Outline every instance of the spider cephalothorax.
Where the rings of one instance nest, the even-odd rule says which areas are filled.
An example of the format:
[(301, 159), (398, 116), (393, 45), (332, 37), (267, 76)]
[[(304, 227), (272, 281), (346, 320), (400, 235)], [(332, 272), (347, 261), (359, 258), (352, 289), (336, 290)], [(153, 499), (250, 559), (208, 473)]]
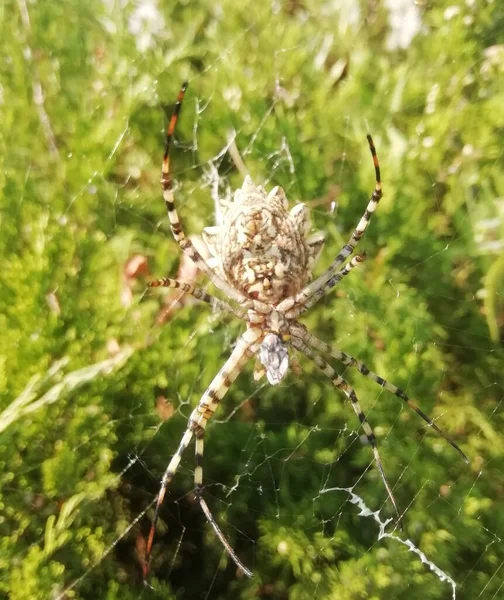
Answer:
[(283, 189), (277, 186), (267, 194), (263, 187), (254, 185), (251, 178), (247, 175), (241, 188), (235, 192), (234, 201), (226, 212), (221, 225), (203, 229), (203, 237), (211, 253), (217, 260), (224, 276), (230, 285), (248, 297), (272, 304), (295, 294), (303, 288), (322, 249), (324, 240), (322, 232), (309, 235), (310, 225), (309, 213), (305, 204), (298, 204), (288, 212), (288, 203)]
[(147, 544), (144, 572), (147, 576), (157, 518), (168, 486), (179, 467), (184, 451), (195, 436), (196, 467), (194, 472), (195, 494), (208, 520), (234, 562), (248, 575), (253, 575), (242, 563), (225, 538), (202, 496), (204, 435), (207, 425), (225, 394), (249, 360), (257, 355), (262, 366), (256, 373), (260, 377), (264, 372), (272, 385), (279, 384), (288, 372), (290, 348), (313, 361), (349, 401), (373, 450), (373, 455), (388, 495), (400, 520), (398, 508), (384, 472), (375, 437), (353, 389), (321, 355), (333, 358), (358, 371), (399, 398), (418, 414), (468, 462), (464, 453), (433, 421), (417, 408), (403, 391), (376, 374), (359, 360), (327, 344), (309, 332), (297, 319), (365, 259), (363, 254), (358, 254), (349, 260), (365, 231), (382, 195), (379, 163), (371, 136), (367, 135), (375, 169), (375, 187), (365, 211), (353, 233), (326, 271), (309, 284), (312, 268), (322, 248), (324, 238), (320, 232), (309, 236), (309, 211), (302, 203), (289, 210), (284, 191), (279, 186), (268, 193), (260, 186), (255, 186), (247, 176), (241, 189), (237, 190), (221, 224), (204, 230), (204, 238), (213, 257), (212, 261), (203, 259), (183, 230), (175, 206), (169, 163), (169, 150), (187, 84), (183, 84), (168, 128), (162, 171), (163, 194), (173, 235), (181, 248), (210, 279), (237, 307), (189, 284), (166, 278), (151, 282), (151, 287), (177, 288), (223, 311), (231, 313), (246, 323), (246, 330), (238, 340), (230, 356), (214, 378), (190, 416), (186, 431), (163, 476)]

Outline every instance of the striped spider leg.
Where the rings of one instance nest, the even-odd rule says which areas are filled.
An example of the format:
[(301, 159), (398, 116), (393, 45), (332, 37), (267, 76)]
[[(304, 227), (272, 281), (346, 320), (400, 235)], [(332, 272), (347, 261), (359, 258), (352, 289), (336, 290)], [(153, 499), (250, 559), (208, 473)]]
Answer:
[(226, 302), (208, 293), (200, 288), (194, 287), (193, 285), (170, 278), (162, 278), (160, 279), (148, 282), (147, 286), (150, 288), (162, 287), (174, 289), (180, 289), (183, 293), (191, 295), (201, 301), (208, 303), (215, 310), (220, 310), (224, 312), (230, 312), (240, 319), (244, 319), (246, 311), (236, 309)]
[(415, 405), (414, 403), (404, 391), (380, 376), (371, 370), (363, 363), (349, 354), (332, 347), (312, 334), (302, 324), (296, 323), (291, 326), (291, 334), (302, 340), (304, 344), (324, 354), (329, 355), (339, 361), (346, 366), (354, 367), (363, 375), (402, 400), (406, 405), (417, 413), (421, 418), (456, 450), (466, 463), (469, 463), (469, 459), (456, 443), (438, 427), (436, 423)]
[(347, 243), (340, 251), (331, 265), (324, 273), (305, 287), (295, 295), (285, 299), (277, 306), (277, 310), (281, 311), (289, 318), (295, 318), (307, 310), (333, 288), (340, 280), (338, 269), (353, 252), (367, 229), (372, 215), (375, 211), (383, 195), (379, 162), (372, 137), (368, 133), (367, 138), (375, 169), (375, 188), (363, 215)]
[(394, 496), (385, 473), (378, 449), (375, 435), (363, 411), (353, 388), (333, 369), (329, 363), (316, 352), (312, 348), (327, 354), (340, 361), (346, 366), (355, 367), (362, 374), (400, 398), (457, 451), (467, 464), (470, 460), (455, 442), (437, 426), (435, 422), (418, 408), (402, 390), (376, 374), (360, 361), (352, 356), (339, 350), (335, 349), (308, 332), (304, 325), (294, 321), (290, 326), (290, 333), (292, 337), (290, 342), (294, 348), (312, 360), (331, 381), (335, 387), (342, 390), (345, 395), (350, 401), (373, 451), (376, 464), (385, 488), (397, 515), (399, 526), (403, 529), (402, 519)]
[(260, 329), (250, 327), (239, 339), (232, 353), (203, 395), (197, 406), (190, 415), (188, 425), (177, 450), (168, 465), (163, 475), (147, 542), (146, 551), (143, 569), (144, 581), (148, 577), (152, 547), (159, 513), (162, 504), (169, 484), (177, 472), (184, 452), (194, 437), (196, 438), (195, 447), (195, 466), (194, 476), (195, 494), (207, 519), (235, 563), (249, 578), (253, 574), (243, 565), (225, 538), (202, 497), (204, 436), (207, 424), (215, 412), (220, 402), (245, 365), (257, 351), (262, 333)]
[(161, 180), (163, 196), (173, 236), (180, 247), (189, 257), (199, 269), (207, 275), (215, 286), (222, 291), (231, 299), (235, 301), (246, 309), (253, 308), (261, 312), (268, 312), (270, 308), (261, 303), (250, 299), (223, 279), (217, 271), (209, 265), (197, 250), (190, 239), (183, 230), (175, 205), (173, 190), (173, 182), (170, 170), (170, 148), (187, 88), (189, 82), (184, 82), (179, 92), (176, 104), (167, 129), (165, 148), (162, 165), (162, 173)]

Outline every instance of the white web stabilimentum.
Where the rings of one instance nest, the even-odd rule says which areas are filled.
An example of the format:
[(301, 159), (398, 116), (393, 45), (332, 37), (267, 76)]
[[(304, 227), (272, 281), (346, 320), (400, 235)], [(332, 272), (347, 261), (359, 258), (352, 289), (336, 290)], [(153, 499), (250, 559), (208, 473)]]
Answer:
[(383, 520), (379, 511), (374, 511), (369, 508), (361, 497), (354, 493), (353, 488), (343, 488), (335, 487), (322, 490), (321, 494), (336, 492), (344, 492), (348, 494), (350, 502), (358, 507), (359, 511), (359, 516), (370, 518), (379, 526), (378, 540), (389, 539), (394, 541), (407, 547), (409, 551), (417, 555), (422, 563), (426, 565), (441, 581), (449, 583), (452, 589), (452, 599), (456, 600), (456, 583), (448, 574), (441, 569), (433, 562), (409, 539), (405, 539), (394, 533), (387, 532), (387, 528), (393, 520), (389, 519)]
[[(202, 163), (196, 158), (198, 154), (200, 129), (205, 127), (206, 110), (211, 104), (212, 98), (199, 98), (196, 90), (195, 98), (185, 106), (183, 118), (192, 122), (192, 139), (184, 149), (194, 157), (192, 169), (201, 175), (195, 184), (183, 181), (184, 174), (174, 166), (180, 192), (177, 201), (181, 219), (190, 235), (201, 233), (189, 230), (191, 221), (186, 212), (187, 200), (195, 190), (207, 192), (209, 207), (213, 202), (215, 223), (220, 223), (224, 203), (231, 201), (233, 187), (230, 179), (231, 171), (237, 172), (243, 177), (248, 173), (246, 157), (253, 156), (258, 161), (256, 142), (260, 137), (264, 125), (275, 118), (275, 104), (279, 98), (273, 99), (252, 136), (245, 138), (240, 130), (220, 131), (223, 141), (220, 150)], [(285, 510), (281, 493), (282, 477), (274, 474), (289, 466), (290, 461), (305, 460), (302, 453), (305, 443), (326, 439), (327, 431), (315, 422), (308, 424), (305, 417), (296, 424), (300, 434), (291, 445), (272, 451), (268, 451), (268, 437), (272, 428), (280, 426), (287, 427), (290, 423), (264, 423), (261, 427), (251, 422), (248, 441), (236, 457), (234, 484), (227, 484), (217, 481), (205, 481), (205, 492), (210, 502), (231, 506), (243, 487), (253, 487), (257, 494), (269, 494), (275, 507), (275, 517), (280, 519)], [(458, 589), (464, 582), (454, 580), (448, 569), (440, 567), (429, 553), (423, 551), (414, 541), (395, 529), (392, 520), (382, 516), (383, 503), (379, 510), (369, 508), (369, 497), (359, 493), (359, 482), (375, 468), (370, 455), (369, 466), (352, 487), (338, 487), (329, 485), (331, 476), (341, 467), (341, 458), (362, 442), (362, 433), (351, 409), (337, 391), (332, 391), (332, 402), (345, 404), (347, 412), (346, 424), (338, 429), (331, 430), (334, 435), (334, 447), (339, 446), (335, 459), (321, 472), (319, 492), (312, 498), (314, 504), (321, 496), (345, 494), (346, 502), (335, 501), (334, 520), (337, 526), (343, 515), (354, 509), (363, 522), (363, 527), (376, 526), (375, 543), (403, 547), (410, 553), (412, 561), (420, 561), (431, 574), (445, 584), (453, 599), (457, 599)], [(269, 187), (275, 182), (279, 173), (289, 181), (285, 188), (290, 201), (307, 201), (296, 196), (299, 189), (297, 168), (287, 138), (279, 132), (275, 150), (258, 158), (263, 167), (262, 180), (254, 182)], [(388, 423), (380, 422), (377, 407), (384, 402), (391, 404), (397, 401), (392, 395), (380, 390), (369, 392), (370, 386), (361, 384), (361, 379), (357, 373), (352, 379), (357, 390), (362, 389), (360, 399), (377, 433), (387, 431), (386, 435), (379, 435), (380, 448), (387, 449), (385, 465), (394, 457), (393, 449), (387, 448), (390, 431), (403, 427), (402, 415), (406, 409), (398, 405), (396, 420)], [(195, 303), (188, 309), (194, 312), (197, 323), (189, 333), (188, 341), (217, 331), (221, 346), (219, 360), (223, 363), (235, 340), (229, 330), (236, 332), (237, 328), (206, 307)], [(218, 412), (211, 425), (212, 433), (206, 451), (205, 460), (211, 462), (216, 451), (215, 436), (220, 432), (227, 438), (233, 419), (239, 419), (240, 413), (251, 402), (261, 397), (267, 386), (261, 382), (256, 384), (256, 390), (240, 400), (226, 413)], [(352, 320), (353, 313), (376, 310), (365, 299), (365, 291), (349, 282), (345, 285), (346, 297), (339, 299), (335, 293), (324, 302), (324, 309), (334, 305), (333, 314)], [(155, 502), (153, 498), (143, 511), (136, 516), (107, 548), (94, 564), (60, 593), (56, 600), (62, 600), (113, 552), (119, 543), (125, 539), (148, 514)], [(209, 374), (213, 376), (219, 367), (201, 362), (201, 374), (189, 383), (190, 393), (174, 401), (177, 417), (187, 419), (192, 405), (189, 398), (193, 390), (205, 391), (200, 381)], [(337, 224), (338, 214), (337, 198), (328, 197), (326, 204), (314, 199), (311, 205), (313, 212)], [(161, 473), (153, 473), (143, 457), (148, 451), (152, 439), (144, 448), (132, 448), (132, 460), (117, 477), (121, 480), (133, 466), (141, 463), (154, 479), (160, 478)], [(180, 522), (180, 533), (174, 536), (174, 552), (168, 570), (173, 570), (188, 530), (197, 526), (208, 527), (201, 519), (199, 524)], [(334, 185), (345, 190), (345, 175), (349, 166), (346, 160), (347, 148), (346, 141), (338, 153), (342, 158), (336, 167)], [(314, 407), (319, 402), (327, 402), (325, 390), (331, 386), (324, 376), (311, 371), (300, 375), (317, 382), (321, 391), (311, 403)], [(237, 532), (243, 545), (248, 545), (253, 555), (256, 542), (239, 529), (239, 524), (228, 520), (221, 524), (223, 529)], [(419, 491), (430, 490), (430, 502), (449, 502), (425, 481)], [(183, 498), (176, 498), (168, 494), (165, 504), (171, 505), (164, 509), (173, 514), (173, 504), (184, 502), (192, 490), (188, 489)], [(488, 539), (487, 548), (502, 541), (498, 533), (489, 531), (482, 525), (482, 532)], [(484, 352), (490, 351), (486, 340), (469, 339), (468, 346)], [(249, 367), (234, 384), (229, 394), (230, 398), (236, 397), (233, 388), (240, 388), (242, 379), (253, 376)], [(184, 470), (192, 472), (194, 468), (192, 452), (189, 448), (184, 457)], [(410, 474), (411, 463), (406, 463), (393, 485), (397, 485)], [(385, 496), (380, 481), (376, 479), (376, 505), (384, 502)], [(401, 286), (392, 275), (388, 282), (399, 299), (401, 292)], [(324, 340), (345, 351), (345, 337)], [(445, 250), (460, 241), (459, 226), (448, 242)], [(459, 518), (464, 505), (453, 505), (453, 521)], [(347, 116), (342, 115), (348, 137), (353, 133)], [(111, 149), (111, 157), (115, 154), (124, 137), (125, 131)], [(484, 471), (483, 466), (465, 500), (468, 500)], [(401, 507), (404, 518), (417, 498), (415, 495), (408, 506)], [(174, 439), (172, 447), (166, 449), (166, 463), (177, 446)], [(394, 382), (394, 372), (384, 372), (383, 376)], [(411, 426), (402, 438), (404, 443), (411, 443), (407, 432), (411, 432)], [(376, 250), (367, 245), (371, 263)], [(365, 206), (365, 196), (351, 199)], [(197, 282), (202, 288), (208, 285), (202, 276)], [(422, 373), (410, 372), (409, 378), (422, 377)], [(170, 316), (171, 321), (180, 318), (178, 310)], [(320, 531), (325, 531), (325, 521), (320, 517)], [(261, 421), (261, 407), (259, 401), (256, 416)], [(437, 260), (438, 254), (434, 253), (425, 260)], [(411, 444), (412, 458), (418, 447)], [(213, 581), (206, 591), (208, 597), (212, 589)], [(407, 268), (413, 269), (422, 267), (420, 263)], [(158, 329), (153, 327), (157, 338), (161, 335)], [(383, 175), (386, 191), (387, 171)], [(206, 320), (200, 316), (202, 312), (209, 316)], [(385, 312), (381, 317), (387, 322), (388, 316)], [(481, 591), (480, 597), (484, 597), (486, 585)], [(338, 364), (342, 376), (346, 371)], [(372, 182), (372, 170), (370, 162), (369, 173)], [(417, 340), (411, 339), (411, 344), (414, 348)], [(216, 577), (220, 567), (215, 564)], [(458, 485), (456, 480), (447, 487)], [(465, 465), (460, 463), (461, 475)], [(214, 92), (225, 94), (225, 89)], [(493, 413), (487, 417), (488, 422), (492, 419)], [(131, 419), (142, 419), (140, 414)], [(434, 345), (440, 341), (430, 340)], [(448, 414), (440, 417), (450, 419)], [(220, 542), (215, 538), (216, 548)], [(314, 587), (314, 598), (318, 594)], [(170, 328), (170, 321), (164, 326)], [(453, 454), (453, 461), (459, 460)], [(153, 332), (145, 332), (147, 337)], [(499, 565), (494, 574), (499, 573)], [(284, 403), (286, 394), (282, 394)]]

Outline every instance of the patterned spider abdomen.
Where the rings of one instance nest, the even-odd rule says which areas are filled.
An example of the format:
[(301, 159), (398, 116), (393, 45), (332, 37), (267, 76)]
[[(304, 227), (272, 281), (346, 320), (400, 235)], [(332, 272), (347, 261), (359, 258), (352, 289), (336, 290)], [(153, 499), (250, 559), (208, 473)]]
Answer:
[(311, 275), (311, 270), (321, 251), (323, 244), (323, 234), (319, 232), (308, 237), (310, 224), (308, 210), (304, 204), (296, 205), (289, 213), (287, 200), (282, 188), (276, 187), (268, 195), (262, 186), (255, 186), (247, 175), (241, 188), (235, 192), (234, 201), (228, 209), (220, 226), (204, 229), (204, 238), (211, 253), (219, 262), (219, 267), (229, 283), (248, 297), (270, 304), (275, 304), (301, 290)]

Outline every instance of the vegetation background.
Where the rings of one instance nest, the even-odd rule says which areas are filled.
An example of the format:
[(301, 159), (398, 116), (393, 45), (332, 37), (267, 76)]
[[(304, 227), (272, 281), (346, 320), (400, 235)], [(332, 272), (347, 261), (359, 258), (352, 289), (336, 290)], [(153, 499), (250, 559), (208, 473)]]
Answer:
[[(429, 599), (504, 597), (503, 357), (504, 294), (504, 3), (493, 0), (386, 2), (101, 0), (7, 0), (0, 5), (0, 163), (0, 397), (0, 598), (34, 599), (240, 598)], [(179, 211), (187, 231), (196, 234), (214, 221), (214, 197), (240, 185), (244, 174), (228, 136), (234, 130), (236, 147), (256, 182), (285, 186), (291, 201), (305, 201), (328, 241), (318, 269), (326, 267), (357, 223), (373, 187), (373, 171), (364, 133), (374, 134), (386, 193), (364, 241), (369, 260), (305, 318), (311, 330), (405, 388), (469, 454), (470, 466), (395, 399), (356, 373), (347, 372), (375, 429), (385, 466), (404, 516), (405, 531), (393, 535), (411, 541), (438, 569), (437, 573), (397, 539), (380, 536), (379, 524), (352, 502), (349, 488), (383, 521), (394, 515), (352, 410), (324, 378), (302, 359), (303, 373), (278, 388), (253, 383), (250, 366), (229, 392), (206, 441), (205, 474), (207, 501), (237, 552), (256, 576), (247, 580), (230, 561), (192, 498), (193, 457), (190, 450), (169, 492), (154, 545), (152, 589), (142, 585), (141, 563), (159, 479), (183, 432), (188, 414), (227, 355), (242, 325), (187, 299), (177, 303), (170, 293), (145, 293), (147, 279), (167, 275), (196, 278), (170, 236), (159, 184), (165, 118), (184, 78), (190, 81), (173, 155)]]

